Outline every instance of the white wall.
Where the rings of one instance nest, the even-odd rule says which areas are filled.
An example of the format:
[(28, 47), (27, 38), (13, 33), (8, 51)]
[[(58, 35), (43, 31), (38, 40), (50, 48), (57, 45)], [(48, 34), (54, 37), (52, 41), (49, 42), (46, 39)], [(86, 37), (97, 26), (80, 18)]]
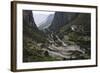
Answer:
[[(10, 70), (10, 28), (11, 30), (10, 25), (10, 11), (11, 7), (10, 6), (10, 1), (12, 0), (0, 0), (0, 73), (12, 73)], [(100, 72), (100, 64), (99, 66), (99, 67), (85, 68), (70, 69), (54, 70), (38, 71), (34, 71), (34, 73), (88, 73), (86, 72), (94, 73), (98, 73)], [(91, 5), (99, 5), (99, 0), (30, 0), (33, 1), (48, 2), (60, 3), (75, 4)], [(100, 30), (100, 25), (98, 25), (98, 30), (99, 32)], [(98, 44), (98, 49), (99, 51), (98, 52), (100, 52), (100, 48), (99, 50), (100, 47)], [(100, 38), (98, 38), (98, 43), (100, 43)], [(28, 73), (33, 73), (33, 71), (29, 72), (25, 72)], [(98, 33), (98, 37), (100, 37), (100, 33)], [(100, 63), (100, 58), (99, 58), (99, 65)], [(99, 11), (98, 13), (100, 13), (100, 9)], [(98, 24), (100, 23), (100, 20), (99, 22)], [(99, 16), (100, 16), (100, 14), (98, 15)], [(100, 6), (98, 7), (100, 8)], [(99, 54), (100, 57), (100, 55), (100, 53)], [(98, 19), (99, 20), (100, 18)]]

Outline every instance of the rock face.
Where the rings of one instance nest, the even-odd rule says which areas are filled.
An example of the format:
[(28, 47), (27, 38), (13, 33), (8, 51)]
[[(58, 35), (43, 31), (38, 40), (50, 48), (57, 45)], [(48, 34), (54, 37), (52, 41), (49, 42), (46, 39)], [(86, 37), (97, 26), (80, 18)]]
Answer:
[(23, 36), (24, 34), (26, 38), (27, 35), (27, 37), (34, 38), (35, 36), (35, 34), (39, 34), (40, 31), (38, 29), (36, 25), (33, 17), (32, 10), (23, 10)]
[(32, 62), (36, 60), (37, 62), (38, 57), (38, 55), (40, 60), (40, 58), (41, 54), (40, 57), (39, 54), (42, 52), (39, 52), (43, 50), (39, 49), (40, 48), (36, 45), (41, 42), (43, 43), (46, 42), (45, 36), (43, 32), (39, 31), (34, 21), (33, 14), (32, 16), (32, 11), (30, 10), (23, 10), (23, 62), (31, 62), (32, 60)]
[(56, 12), (54, 18), (54, 19), (50, 27), (48, 28), (52, 31), (56, 31), (60, 29), (60, 27), (61, 27), (72, 21), (75, 17), (77, 17), (78, 14), (76, 13), (66, 12), (68, 13), (62, 12)]
[(28, 26), (36, 28), (36, 25), (34, 21), (32, 11), (30, 10), (23, 10), (23, 24)]

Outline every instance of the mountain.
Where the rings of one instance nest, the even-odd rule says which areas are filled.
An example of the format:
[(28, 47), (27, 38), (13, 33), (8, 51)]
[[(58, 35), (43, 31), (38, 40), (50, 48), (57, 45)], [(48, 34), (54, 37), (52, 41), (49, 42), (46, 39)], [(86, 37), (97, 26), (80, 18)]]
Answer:
[[(65, 43), (66, 42), (69, 44), (73, 44), (70, 42), (73, 42), (81, 47), (82, 49), (85, 48), (85, 52), (86, 50), (88, 55), (90, 58), (90, 53), (91, 49), (90, 51), (91, 47), (90, 49), (91, 45), (91, 14), (89, 13), (78, 13), (78, 16), (73, 20), (62, 27), (60, 29), (58, 33), (59, 37), (62, 37), (62, 41), (63, 39)], [(70, 29), (65, 29), (68, 28)]]
[[(55, 15), (50, 15), (46, 17), (43, 15), (42, 14), (43, 18), (40, 17), (39, 20), (37, 17), (37, 22), (41, 22), (40, 24), (36, 24), (34, 16), (31, 10), (23, 10), (23, 62), (32, 62), (49, 61), (56, 61), (69, 60), (86, 59), (90, 59), (91, 57), (91, 35), (90, 37), (91, 29), (91, 17), (89, 13), (80, 13), (62, 12), (55, 12)], [(44, 30), (44, 28), (46, 32), (40, 30)], [(38, 17), (40, 16), (36, 16)]]
[(39, 53), (37, 52), (41, 50), (36, 46), (37, 44), (38, 43), (42, 43), (40, 42), (44, 43), (47, 42), (46, 36), (45, 35), (42, 31), (38, 30), (37, 26), (36, 25), (33, 17), (32, 10), (23, 10), (23, 62), (32, 61), (33, 61), (32, 57), (35, 57), (33, 56)]
[(49, 28), (50, 30), (56, 32), (57, 31), (62, 27), (73, 20), (76, 16), (77, 17), (78, 14), (77, 13), (65, 12), (56, 12), (54, 18), (50, 27)]
[[(59, 33), (69, 32), (67, 31), (72, 31), (80, 33), (84, 33), (85, 34), (90, 35), (91, 27), (91, 18), (89, 13), (78, 13), (78, 16), (70, 22), (65, 25), (62, 27), (60, 29), (61, 32)], [(65, 29), (68, 28), (70, 29)]]
[[(41, 41), (43, 42), (44, 38), (42, 40), (42, 37), (44, 37), (44, 33), (42, 31), (38, 30), (38, 28), (35, 23), (32, 12), (31, 10), (23, 10), (23, 35), (25, 39), (26, 42), (27, 40), (26, 39), (28, 38), (38, 42), (42, 42)], [(40, 38), (41, 38), (41, 40), (37, 39)]]
[(41, 30), (43, 30), (49, 27), (51, 24), (53, 20), (54, 16), (55, 15), (51, 14), (47, 17), (47, 19), (41, 23), (39, 24), (41, 24), (38, 28)]
[(29, 26), (34, 28), (38, 28), (37, 27), (34, 21), (32, 11), (30, 10), (23, 10), (23, 23), (25, 26)]

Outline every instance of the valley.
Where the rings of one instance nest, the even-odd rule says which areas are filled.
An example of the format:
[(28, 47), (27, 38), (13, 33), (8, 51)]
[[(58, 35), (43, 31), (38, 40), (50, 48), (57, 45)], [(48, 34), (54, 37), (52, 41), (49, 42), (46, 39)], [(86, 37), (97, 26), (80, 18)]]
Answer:
[(31, 16), (33, 16), (32, 11), (26, 10), (24, 10), (23, 13), (24, 18), (23, 20), (24, 24), (23, 29), (23, 62), (32, 62), (49, 61), (55, 61), (72, 60), (79, 60), (90, 59), (91, 57), (91, 43), (90, 20), (90, 14), (86, 13), (80, 13), (62, 12), (55, 12), (55, 15), (50, 17), (49, 15), (47, 19), (44, 23), (43, 21), (39, 27), (37, 27), (35, 20), (34, 22), (34, 17)]

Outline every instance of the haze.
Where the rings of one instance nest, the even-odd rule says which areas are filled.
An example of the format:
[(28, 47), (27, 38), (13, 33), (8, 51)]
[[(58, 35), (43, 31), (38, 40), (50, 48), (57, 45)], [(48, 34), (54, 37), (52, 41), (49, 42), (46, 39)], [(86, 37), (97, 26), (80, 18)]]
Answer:
[(47, 20), (47, 17), (52, 14), (53, 16), (55, 12), (51, 12), (47, 11), (49, 12), (45, 11), (32, 11), (34, 20), (38, 28), (41, 24), (42, 23)]

